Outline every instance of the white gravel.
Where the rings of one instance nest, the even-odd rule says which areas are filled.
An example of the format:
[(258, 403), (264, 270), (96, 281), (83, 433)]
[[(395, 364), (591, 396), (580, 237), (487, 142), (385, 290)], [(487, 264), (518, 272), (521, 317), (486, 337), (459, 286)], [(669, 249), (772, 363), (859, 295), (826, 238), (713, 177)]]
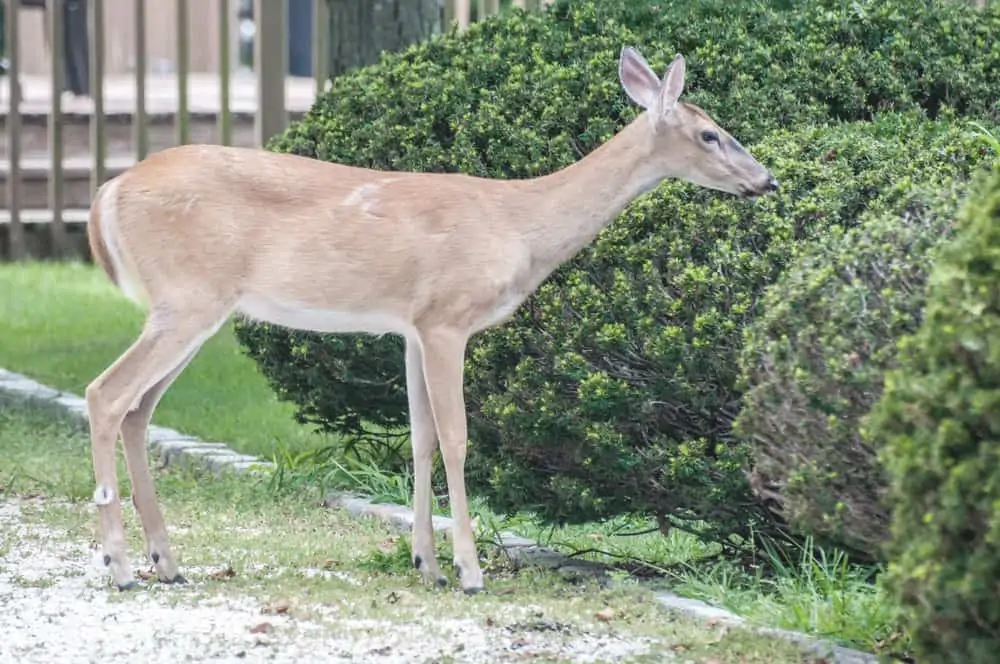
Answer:
[[(105, 573), (99, 568), (97, 552), (56, 528), (31, 522), (24, 514), (25, 501), (8, 500), (0, 504), (0, 664), (94, 664), (162, 662), (169, 663), (209, 661), (219, 663), (270, 662), (310, 663), (345, 661), (389, 663), (446, 661), (479, 663), (529, 660), (539, 656), (558, 656), (579, 662), (607, 662), (646, 652), (652, 644), (615, 636), (581, 633), (575, 630), (511, 630), (499, 625), (487, 626), (482, 619), (442, 620), (434, 618), (433, 609), (418, 612), (405, 624), (352, 619), (342, 607), (311, 607), (315, 620), (283, 615), (262, 615), (259, 602), (248, 597), (218, 596), (206, 599), (196, 583), (183, 588), (155, 585), (146, 590), (121, 594), (107, 588)], [(263, 633), (250, 632), (264, 622), (271, 626)]]

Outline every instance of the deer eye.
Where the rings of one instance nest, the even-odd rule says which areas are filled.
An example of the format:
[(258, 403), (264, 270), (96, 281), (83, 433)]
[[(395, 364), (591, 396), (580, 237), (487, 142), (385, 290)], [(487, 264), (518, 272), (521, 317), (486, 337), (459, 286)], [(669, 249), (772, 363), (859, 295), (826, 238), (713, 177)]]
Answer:
[(706, 130), (701, 133), (701, 139), (706, 143), (714, 143), (719, 141), (719, 137), (717, 132), (710, 130)]

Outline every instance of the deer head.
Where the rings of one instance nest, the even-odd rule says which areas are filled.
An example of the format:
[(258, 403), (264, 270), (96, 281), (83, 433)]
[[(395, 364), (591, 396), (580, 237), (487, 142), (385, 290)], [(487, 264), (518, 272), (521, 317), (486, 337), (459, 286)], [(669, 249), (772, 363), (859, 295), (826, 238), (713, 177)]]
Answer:
[(665, 176), (679, 178), (695, 184), (747, 198), (751, 198), (778, 190), (778, 182), (738, 141), (722, 128), (706, 113), (696, 106), (678, 101), (684, 87), (685, 61), (681, 55), (676, 55), (663, 78), (659, 79), (639, 52), (630, 46), (620, 51), (619, 78), (623, 88), (632, 101), (645, 109), (649, 124), (648, 158), (654, 161)]

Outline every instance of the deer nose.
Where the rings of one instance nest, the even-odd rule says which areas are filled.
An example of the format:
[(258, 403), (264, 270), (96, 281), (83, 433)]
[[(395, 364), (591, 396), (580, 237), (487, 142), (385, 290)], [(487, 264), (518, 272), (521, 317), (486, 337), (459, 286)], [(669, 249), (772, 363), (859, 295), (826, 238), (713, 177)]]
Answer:
[(768, 191), (775, 192), (779, 190), (779, 184), (777, 180), (772, 176), (768, 180), (767, 187)]

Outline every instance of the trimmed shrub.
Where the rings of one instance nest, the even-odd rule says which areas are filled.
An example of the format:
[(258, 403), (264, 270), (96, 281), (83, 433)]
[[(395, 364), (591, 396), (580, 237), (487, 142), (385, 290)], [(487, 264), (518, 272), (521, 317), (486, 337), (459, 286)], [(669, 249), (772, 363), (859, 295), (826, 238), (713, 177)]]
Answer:
[(1000, 644), (1000, 433), (1000, 163), (960, 214), (955, 238), (942, 247), (930, 277), (924, 319), (919, 329), (900, 344), (900, 367), (886, 375), (884, 393), (866, 422), (866, 440), (879, 450), (890, 480), (887, 500), (892, 512), (891, 539), (887, 548), (891, 562), (884, 583), (901, 605), (917, 661), (941, 663), (995, 662)]
[(967, 183), (960, 179), (914, 188), (879, 216), (869, 216), (858, 227), (845, 231), (836, 227), (809, 244), (762, 298), (759, 317), (747, 328), (740, 364), (745, 392), (735, 430), (750, 447), (752, 459), (751, 487), (767, 506), (796, 531), (833, 542), (856, 553), (855, 558), (877, 559), (888, 530), (888, 516), (881, 499), (886, 482), (874, 450), (860, 437), (859, 422), (881, 394), (883, 374), (895, 364), (897, 339), (918, 327), (924, 302), (924, 286), (937, 246), (952, 232), (954, 216)]
[[(780, 129), (753, 151), (784, 180), (785, 196), (753, 206), (674, 182), (636, 203), (593, 247), (561, 270), (518, 312), (515, 321), (474, 342), (470, 352), (468, 401), (473, 414), (470, 476), (501, 510), (534, 506), (554, 520), (581, 520), (636, 510), (691, 519), (749, 520), (744, 509), (752, 501), (738, 476), (744, 450), (725, 446), (740, 394), (733, 389), (738, 332), (762, 288), (788, 258), (789, 243), (829, 226), (848, 225), (898, 177), (967, 168), (967, 145), (942, 124), (919, 125), (916, 113), (868, 127)], [(513, 12), (384, 58), (378, 64), (336, 79), (302, 121), (272, 142), (270, 149), (385, 170), (456, 171), (503, 179), (540, 175), (567, 166), (612, 136), (638, 112), (618, 87), (615, 64), (622, 44), (636, 44), (661, 71), (678, 50), (688, 56), (688, 95), (743, 140), (754, 141), (792, 123), (866, 119), (883, 109), (908, 109), (936, 116), (947, 107), (987, 116), (1000, 88), (1000, 54), (986, 46), (1000, 13), (919, 0), (791, 2), (781, 11), (764, 2), (625, 3), (599, 0), (558, 3), (546, 13)], [(395, 337), (328, 337), (240, 321), (236, 333), (282, 397), (299, 403), (301, 418), (350, 437), (366, 421), (388, 426), (406, 422), (401, 340)], [(946, 54), (947, 66), (937, 64), (931, 54)]]
[(761, 162), (772, 166), (782, 183), (782, 196), (749, 204), (672, 182), (629, 207), (582, 255), (546, 282), (509, 325), (484, 332), (471, 350), (466, 391), (471, 425), (470, 473), (497, 510), (530, 509), (557, 523), (592, 520), (634, 511), (669, 517), (675, 522), (707, 520), (736, 529), (748, 511), (743, 471), (747, 449), (732, 434), (732, 423), (742, 404), (738, 363), (744, 327), (754, 319), (765, 288), (774, 282), (801, 243), (837, 228), (851, 228), (866, 210), (873, 214), (899, 208), (912, 184), (933, 177), (967, 174), (987, 151), (979, 142), (945, 122), (923, 123), (912, 117), (887, 116), (874, 123), (858, 123), (775, 134), (753, 148)]

